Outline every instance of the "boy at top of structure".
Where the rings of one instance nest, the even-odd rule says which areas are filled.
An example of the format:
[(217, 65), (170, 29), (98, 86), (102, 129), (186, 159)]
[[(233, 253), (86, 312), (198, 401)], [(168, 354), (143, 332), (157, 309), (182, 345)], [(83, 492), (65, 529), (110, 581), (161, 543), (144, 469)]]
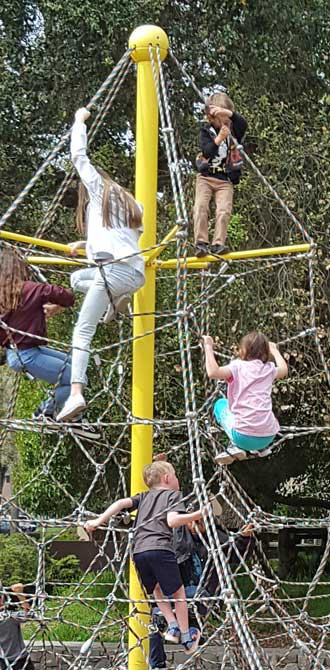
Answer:
[[(143, 471), (143, 479), (149, 490), (130, 497), (117, 500), (102, 514), (94, 520), (88, 521), (85, 525), (85, 530), (90, 533), (100, 526), (107, 523), (112, 516), (125, 509), (137, 510), (133, 540), (133, 559), (141, 581), (148, 595), (152, 594), (168, 625), (164, 640), (175, 643), (182, 643), (186, 654), (192, 654), (198, 646), (200, 631), (195, 628), (189, 628), (187, 603), (183, 584), (175, 554), (172, 529), (185, 525), (202, 517), (202, 511), (186, 513), (175, 470), (170, 463), (158, 461), (146, 466)], [(162, 599), (171, 598), (175, 603), (175, 616), (172, 611), (171, 603)]]
[(216, 255), (227, 253), (226, 241), (228, 225), (232, 211), (233, 201), (233, 185), (239, 183), (241, 172), (242, 159), (231, 139), (231, 135), (239, 142), (241, 142), (247, 129), (247, 122), (244, 117), (235, 111), (233, 102), (224, 92), (212, 94), (206, 101), (205, 110), (208, 121), (200, 130), (200, 146), (201, 152), (197, 160), (197, 167), (198, 173), (196, 183), (194, 213), (194, 235), (196, 256), (201, 257), (208, 254), (209, 228), (209, 205), (212, 197), (215, 197), (216, 211), (215, 226), (211, 248), (211, 254)]
[[(271, 394), (273, 381), (287, 376), (288, 372), (287, 364), (274, 343), (268, 341), (266, 336), (258, 332), (251, 332), (241, 339), (239, 347), (239, 357), (226, 365), (219, 367), (214, 356), (213, 341), (210, 336), (203, 336), (207, 373), (210, 379), (226, 380), (228, 387), (228, 399), (222, 398), (216, 401), (214, 407), (214, 414), (217, 421), (222, 426), (232, 443), (226, 450), (216, 456), (216, 461), (221, 464), (228, 464), (237, 459), (242, 460), (251, 452), (261, 452), (257, 455), (269, 455), (270, 451), (266, 448), (271, 445), (279, 429), (279, 424), (273, 413)], [(275, 362), (271, 361), (271, 356)]]

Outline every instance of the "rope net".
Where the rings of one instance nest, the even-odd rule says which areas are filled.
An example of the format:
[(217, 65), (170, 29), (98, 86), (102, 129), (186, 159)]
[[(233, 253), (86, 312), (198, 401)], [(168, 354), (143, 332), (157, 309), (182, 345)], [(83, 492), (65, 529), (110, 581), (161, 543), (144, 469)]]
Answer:
[[(226, 389), (206, 379), (200, 335), (212, 331), (216, 316), (222, 325), (217, 338), (219, 362), (232, 358), (238, 337), (256, 327), (284, 346), (290, 365), (290, 379), (281, 381), (281, 406), (274, 395), (275, 413), (284, 421), (272, 451), (285, 460), (292, 446), (326, 449), (329, 442), (329, 425), (319, 425), (316, 410), (329, 383), (329, 372), (322, 349), (322, 331), (318, 330), (314, 286), (318, 273), (317, 258), (311, 237), (242, 149), (244, 158), (289, 218), (286, 244), (303, 241), (311, 245), (306, 252), (242, 259), (232, 257), (201, 265), (190, 260), (192, 245), (188, 238), (189, 210), (186, 201), (181, 161), (178, 157), (164, 70), (158, 50), (149, 49), (159, 104), (162, 144), (167, 156), (175, 209), (175, 232), (169, 239), (143, 251), (157, 271), (157, 302), (155, 314), (155, 377), (154, 420), (131, 414), (131, 372), (134, 312), (106, 325), (100, 325), (92, 344), (87, 407), (88, 429), (100, 437), (83, 438), (74, 423), (55, 424), (20, 416), (20, 394), (31, 395), (31, 412), (46, 393), (44, 383), (18, 376), (13, 377), (6, 416), (0, 420), (2, 453), (13, 436), (22, 456), (18, 467), (20, 484), (8, 499), (1, 497), (0, 518), (11, 520), (18, 543), (21, 538), (33, 551), (34, 578), (30, 612), (8, 606), (0, 611), (0, 621), (9, 618), (26, 622), (27, 652), (43, 648), (45, 665), (52, 654), (68, 668), (90, 666), (95, 643), (103, 644), (103, 667), (126, 668), (131, 650), (139, 647), (150, 664), (144, 642), (161, 627), (157, 620), (144, 617), (146, 598), (131, 602), (128, 587), (128, 565), (132, 547), (132, 528), (129, 516), (116, 517), (93, 540), (95, 552), (85, 570), (78, 570), (74, 579), (56, 578), (50, 567), (50, 545), (83, 526), (87, 519), (116, 499), (129, 495), (131, 425), (153, 425), (155, 453), (162, 452), (182, 475), (181, 482), (187, 504), (207, 505), (209, 512), (204, 518), (205, 532), (198, 537), (205, 556), (196, 590), (188, 600), (190, 613), (202, 632), (202, 641), (195, 653), (180, 664), (229, 668), (282, 668), (293, 649), (298, 649), (318, 670), (329, 664), (329, 583), (326, 570), (330, 547), (329, 517), (284, 516), (279, 512), (269, 513), (257, 505), (235, 477), (244, 469), (261, 468), (266, 479), (272, 476), (271, 459), (258, 459), (229, 468), (215, 465), (214, 455), (227, 445), (227, 438), (213, 419), (212, 404)], [(264, 539), (293, 526), (301, 530), (320, 528), (325, 534), (322, 556), (309, 582), (281, 579), (275, 562), (266, 557)], [(99, 129), (129, 69), (131, 61), (127, 52), (88, 106), (97, 106), (97, 114), (90, 133), (90, 140)], [(17, 242), (16, 252), (30, 259), (39, 279), (68, 286), (71, 267), (55, 264), (51, 251), (41, 252), (50, 265), (34, 261), (40, 251)], [(36, 231), (36, 239), (51, 230), (55, 215), (61, 217), (61, 202), (73, 176), (68, 174)], [(70, 330), (63, 316), (51, 330), (47, 345), (70, 353)], [(256, 530), (254, 546), (239, 550), (240, 528), (252, 522)], [(34, 177), (0, 221), (2, 226), (35, 184)], [(129, 649), (128, 638), (132, 617), (139, 621), (143, 632)], [(18, 520), (24, 512), (39, 534), (29, 534)], [(222, 504), (221, 535), (211, 501), (215, 498)], [(266, 648), (284, 647), (280, 660), (272, 662)], [(175, 258), (172, 271), (157, 258), (158, 251), (163, 250), (162, 258)], [(73, 639), (82, 643), (78, 658), (66, 642)], [(39, 178), (57, 154), (57, 147), (37, 173)], [(211, 648), (221, 649), (220, 662), (208, 654)], [(111, 653), (104, 643), (113, 642)], [(37, 491), (44, 492), (41, 505)], [(211, 576), (216, 585), (210, 593)], [(310, 376), (315, 380), (310, 391)], [(5, 668), (12, 665), (4, 659)]]

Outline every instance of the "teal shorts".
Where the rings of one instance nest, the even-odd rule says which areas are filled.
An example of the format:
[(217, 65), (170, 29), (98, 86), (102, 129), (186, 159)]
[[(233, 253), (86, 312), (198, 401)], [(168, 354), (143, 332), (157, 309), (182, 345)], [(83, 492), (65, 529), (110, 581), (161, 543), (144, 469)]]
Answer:
[(247, 451), (261, 450), (269, 446), (273, 442), (275, 435), (260, 437), (249, 436), (238, 432), (233, 428), (234, 419), (234, 415), (229, 409), (228, 400), (224, 398), (216, 400), (214, 407), (214, 413), (216, 420), (223, 428), (230, 439), (237, 447)]
[(247, 451), (260, 450), (265, 448), (269, 446), (273, 441), (276, 435), (262, 437), (258, 437), (245, 435), (238, 432), (234, 429), (232, 429), (232, 439), (234, 444), (240, 448)]

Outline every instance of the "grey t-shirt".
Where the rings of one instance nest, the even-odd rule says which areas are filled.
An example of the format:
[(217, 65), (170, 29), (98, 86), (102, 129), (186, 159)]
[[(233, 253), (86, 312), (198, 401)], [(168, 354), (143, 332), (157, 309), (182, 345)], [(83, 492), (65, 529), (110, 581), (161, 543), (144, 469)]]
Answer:
[(172, 511), (183, 513), (186, 511), (182, 498), (182, 492), (165, 489), (151, 489), (147, 492), (143, 492), (131, 497), (133, 504), (132, 510), (138, 509), (134, 532), (134, 547), (133, 552), (134, 554), (157, 549), (170, 551), (174, 553), (173, 532), (167, 523), (167, 512)]
[(21, 626), (18, 621), (11, 619), (0, 621), (0, 657), (4, 655), (7, 660), (11, 661), (15, 661), (18, 657), (25, 658), (27, 654), (21, 631)]

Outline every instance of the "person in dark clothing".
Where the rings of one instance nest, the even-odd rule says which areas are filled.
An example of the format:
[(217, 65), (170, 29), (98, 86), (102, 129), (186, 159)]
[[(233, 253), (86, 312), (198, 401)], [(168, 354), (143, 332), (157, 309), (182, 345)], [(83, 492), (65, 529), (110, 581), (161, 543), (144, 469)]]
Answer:
[(231, 138), (232, 136), (241, 143), (247, 128), (247, 121), (238, 113), (234, 109), (233, 101), (224, 93), (216, 93), (207, 98), (205, 110), (209, 122), (200, 129), (200, 146), (201, 152), (197, 160), (197, 167), (198, 173), (196, 183), (194, 214), (194, 235), (196, 251), (196, 256), (200, 257), (208, 254), (208, 243), (209, 237), (208, 224), (210, 199), (214, 196), (216, 205), (216, 216), (215, 227), (211, 249), (212, 255), (219, 255), (227, 252), (226, 242), (227, 230), (233, 203), (233, 185), (239, 182), (241, 171), (242, 159)]
[(24, 586), (20, 582), (11, 586), (10, 589), (5, 589), (0, 585), (0, 612), (8, 614), (7, 618), (1, 618), (0, 623), (0, 670), (8, 670), (9, 667), (12, 670), (34, 670), (34, 666), (29, 656), (23, 640), (21, 629), (21, 622), (14, 617), (9, 614), (17, 608), (28, 612), (30, 605), (24, 593)]
[[(201, 519), (195, 522), (173, 530), (173, 536), (176, 559), (179, 567), (187, 598), (193, 598), (199, 584), (208, 556), (208, 550), (201, 538), (205, 533), (205, 523)], [(236, 567), (240, 562), (240, 557), (244, 557), (246, 561), (251, 555), (255, 546), (255, 540), (253, 536), (253, 525), (249, 524), (243, 527), (239, 535), (235, 536), (232, 542), (229, 537), (217, 524), (217, 532), (219, 541), (231, 567)], [(157, 607), (153, 607), (153, 621), (156, 629), (149, 637), (149, 664), (153, 670), (166, 668), (166, 655), (164, 645), (164, 638), (162, 634), (166, 628), (166, 623)], [(203, 583), (199, 593), (206, 599), (197, 603), (197, 610), (202, 617), (208, 613), (207, 597), (219, 594), (220, 590), (219, 580), (216, 568), (212, 563), (203, 578)], [(192, 620), (193, 625), (197, 624)]]
[[(109, 521), (111, 517), (124, 510), (137, 510), (133, 539), (133, 561), (141, 582), (147, 594), (153, 596), (168, 625), (165, 637), (166, 641), (183, 644), (185, 654), (192, 654), (198, 647), (200, 632), (197, 628), (189, 627), (188, 612), (184, 589), (174, 550), (172, 530), (202, 518), (202, 510), (186, 513), (175, 471), (171, 463), (158, 461), (145, 466), (143, 470), (143, 480), (149, 490), (114, 502), (97, 518), (86, 522), (85, 530), (90, 533)], [(173, 613), (171, 605), (167, 600), (168, 596), (173, 597), (175, 604), (175, 613)]]
[(63, 405), (70, 393), (71, 358), (66, 353), (45, 346), (47, 334), (46, 319), (64, 308), (73, 306), (75, 298), (72, 291), (62, 287), (32, 281), (29, 265), (18, 255), (14, 249), (2, 245), (0, 249), (0, 346), (4, 348), (6, 353), (6, 361), (9, 367), (16, 372), (24, 372), (29, 374), (33, 377), (55, 385), (55, 401), (51, 398), (45, 400), (35, 413), (35, 416), (42, 414), (52, 417)]

